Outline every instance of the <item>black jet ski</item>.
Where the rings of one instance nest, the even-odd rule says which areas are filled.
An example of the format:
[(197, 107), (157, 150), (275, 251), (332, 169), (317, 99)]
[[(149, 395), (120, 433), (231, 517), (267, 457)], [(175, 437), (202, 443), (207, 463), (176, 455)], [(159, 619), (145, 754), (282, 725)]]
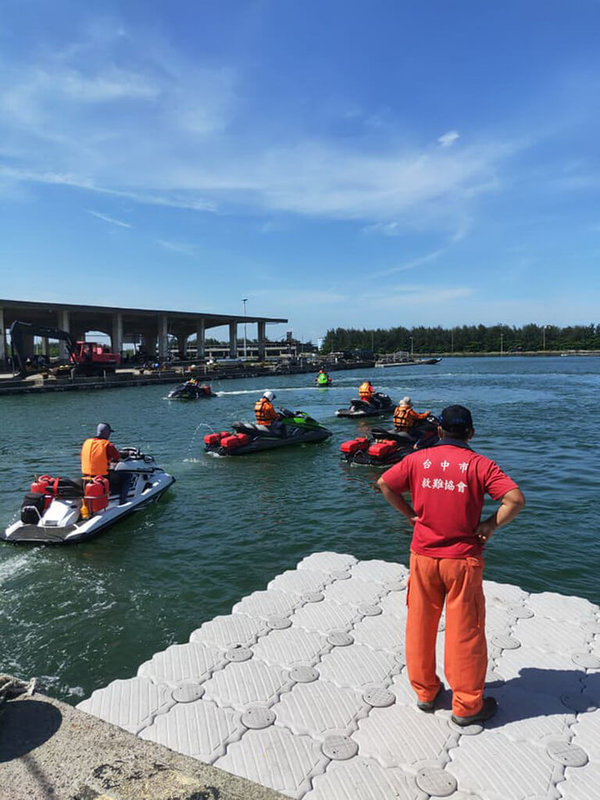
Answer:
[(342, 460), (348, 463), (382, 467), (387, 467), (402, 460), (405, 456), (418, 450), (432, 446), (439, 441), (437, 430), (440, 421), (433, 415), (429, 415), (426, 420), (413, 428), (410, 432), (372, 428), (371, 437), (359, 437), (342, 443), (340, 447)]
[(336, 411), (336, 416), (341, 417), (360, 418), (374, 416), (379, 416), (392, 411), (395, 407), (389, 396), (379, 392), (377, 392), (372, 395), (370, 402), (355, 398), (350, 401), (350, 407), (347, 409), (340, 409)]
[(233, 433), (227, 431), (209, 434), (204, 437), (205, 448), (207, 453), (221, 456), (232, 455), (242, 455), (286, 446), (323, 441), (331, 436), (332, 432), (321, 425), (306, 413), (301, 411), (293, 412), (283, 408), (281, 423), (279, 431), (271, 432), (268, 427), (245, 422), (233, 422)]
[(158, 499), (174, 483), (175, 478), (159, 467), (151, 456), (142, 454), (139, 449), (128, 447), (120, 451), (122, 459), (115, 467), (115, 471), (126, 473), (130, 477), (126, 501), (121, 504), (119, 491), (114, 492), (109, 488), (108, 480), (99, 476), (83, 485), (82, 481), (59, 477), (42, 476), (32, 483), (30, 492), (26, 494), (21, 507), (21, 518), (0, 534), (0, 538), (8, 542), (39, 544), (65, 544), (79, 542), (92, 538), (123, 518)]
[(215, 397), (217, 396), (207, 384), (201, 385), (188, 381), (179, 385), (170, 391), (167, 395), (168, 399), (193, 400), (209, 397)]

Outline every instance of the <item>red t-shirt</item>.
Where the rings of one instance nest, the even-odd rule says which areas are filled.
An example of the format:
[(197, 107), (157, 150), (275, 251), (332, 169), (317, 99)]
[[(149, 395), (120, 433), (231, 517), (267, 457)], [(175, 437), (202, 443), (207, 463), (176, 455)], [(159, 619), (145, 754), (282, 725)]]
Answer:
[(394, 493), (400, 494), (411, 491), (413, 507), (418, 517), (414, 527), (411, 549), (418, 554), (442, 558), (461, 558), (480, 555), (484, 549), (474, 533), (480, 521), (486, 491), (494, 500), (499, 500), (509, 491), (519, 487), (493, 461), (472, 451), (468, 446), (444, 443), (411, 454), (385, 472), (381, 478)]

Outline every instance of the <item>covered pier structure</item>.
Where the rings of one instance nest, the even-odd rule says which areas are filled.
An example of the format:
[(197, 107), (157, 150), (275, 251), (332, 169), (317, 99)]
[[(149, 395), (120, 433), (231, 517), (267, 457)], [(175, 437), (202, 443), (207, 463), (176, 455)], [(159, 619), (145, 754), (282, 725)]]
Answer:
[[(69, 332), (73, 340), (84, 340), (86, 332), (97, 331), (110, 337), (113, 352), (122, 353), (124, 342), (136, 342), (149, 354), (157, 353), (159, 358), (164, 359), (169, 356), (169, 336), (175, 337), (178, 349), (185, 359), (187, 355), (189, 337), (195, 335), (197, 339), (196, 357), (201, 360), (205, 355), (206, 330), (227, 325), (229, 332), (229, 355), (234, 359), (238, 354), (238, 325), (244, 324), (244, 341), (247, 333), (246, 325), (257, 325), (258, 359), (264, 361), (266, 340), (266, 325), (289, 322), (284, 318), (248, 316), (244, 314), (237, 315), (82, 305), (51, 302), (35, 302), (0, 299), (0, 363), (5, 361), (10, 352), (7, 346), (7, 331), (15, 320)], [(30, 347), (33, 353), (33, 340)]]

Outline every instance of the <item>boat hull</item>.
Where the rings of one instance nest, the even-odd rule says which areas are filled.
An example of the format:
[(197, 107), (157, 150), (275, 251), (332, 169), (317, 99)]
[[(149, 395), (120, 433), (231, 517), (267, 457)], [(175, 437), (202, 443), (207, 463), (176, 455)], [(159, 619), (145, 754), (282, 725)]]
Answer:
[[(174, 477), (155, 465), (153, 459), (142, 456), (129, 463), (130, 468), (121, 470), (130, 474), (130, 485), (127, 499), (122, 505), (118, 494), (112, 494), (109, 498), (107, 507), (97, 511), (86, 518), (81, 516), (83, 501), (81, 497), (54, 497), (36, 524), (20, 520), (9, 526), (0, 535), (0, 540), (21, 544), (67, 544), (85, 541), (98, 535), (133, 513), (159, 500), (164, 493), (175, 481)], [(125, 462), (120, 462), (119, 466), (123, 467), (127, 466)]]
[(324, 441), (332, 435), (332, 432), (323, 428), (304, 431), (299, 435), (290, 435), (285, 437), (263, 436), (258, 437), (247, 444), (230, 450), (218, 445), (213, 447), (207, 447), (207, 452), (220, 456), (240, 456), (270, 450), (299, 445), (307, 443), (316, 443)]

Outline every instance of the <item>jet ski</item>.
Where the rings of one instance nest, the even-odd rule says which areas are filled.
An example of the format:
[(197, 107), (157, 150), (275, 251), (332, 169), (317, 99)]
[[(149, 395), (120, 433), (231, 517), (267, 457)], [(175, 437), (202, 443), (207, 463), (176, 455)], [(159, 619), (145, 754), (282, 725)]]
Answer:
[(433, 415), (429, 415), (422, 423), (416, 426), (410, 431), (387, 430), (382, 428), (372, 428), (371, 437), (359, 437), (342, 443), (340, 447), (341, 459), (347, 463), (383, 467), (392, 465), (402, 460), (405, 456), (418, 450), (427, 448), (435, 444), (439, 441), (437, 430), (439, 419)]
[(193, 400), (209, 397), (216, 397), (217, 395), (213, 393), (209, 385), (201, 385), (188, 381), (179, 385), (170, 391), (167, 395), (168, 399)]
[(333, 382), (332, 378), (326, 373), (320, 372), (315, 379), (316, 384), (318, 388), (331, 386)]
[(30, 492), (25, 495), (21, 508), (20, 520), (11, 525), (0, 535), (0, 539), (9, 542), (39, 544), (65, 544), (83, 541), (92, 538), (123, 518), (158, 499), (174, 483), (175, 478), (158, 466), (152, 456), (146, 455), (136, 448), (128, 447), (120, 451), (122, 459), (115, 465), (115, 471), (127, 473), (129, 481), (126, 501), (120, 505), (120, 493), (111, 491), (107, 478), (99, 476), (90, 481), (74, 480), (62, 477), (42, 476), (32, 483)]
[(350, 407), (346, 409), (340, 409), (336, 411), (336, 416), (341, 417), (360, 418), (374, 416), (379, 416), (392, 411), (395, 407), (389, 396), (379, 392), (377, 392), (372, 395), (370, 402), (365, 401), (355, 398), (350, 401)]
[(227, 431), (209, 434), (204, 437), (205, 448), (207, 453), (222, 456), (232, 455), (236, 456), (293, 445), (323, 441), (331, 436), (332, 432), (321, 425), (306, 413), (302, 411), (294, 412), (284, 409), (280, 411), (282, 415), (280, 431), (270, 431), (269, 427), (245, 422), (235, 421), (232, 426), (233, 432)]

